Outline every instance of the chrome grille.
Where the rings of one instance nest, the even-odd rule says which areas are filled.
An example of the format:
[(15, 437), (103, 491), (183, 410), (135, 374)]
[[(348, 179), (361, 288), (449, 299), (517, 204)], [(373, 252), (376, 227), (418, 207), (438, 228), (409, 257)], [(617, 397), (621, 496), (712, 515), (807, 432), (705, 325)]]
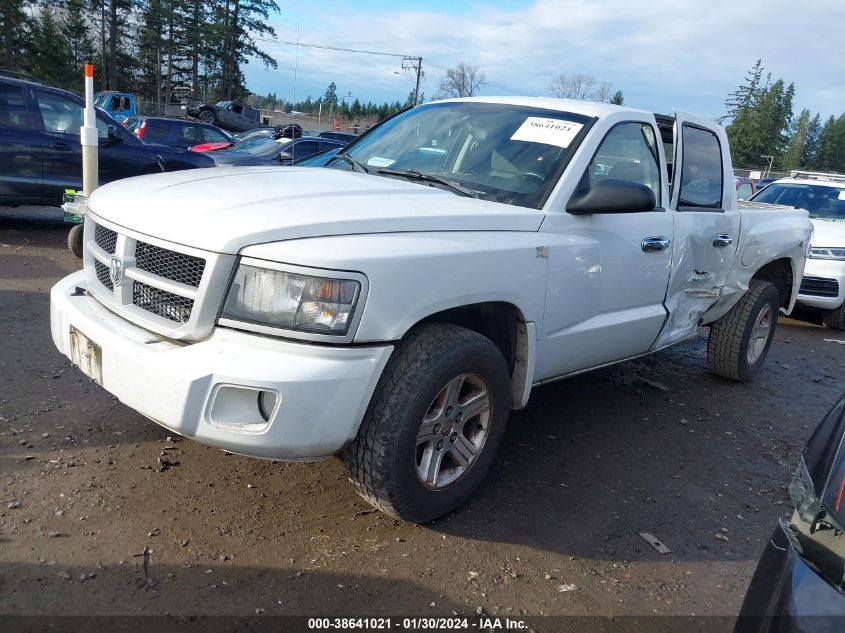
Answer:
[(147, 272), (194, 287), (199, 287), (200, 282), (205, 268), (205, 261), (200, 258), (169, 250), (140, 241), (137, 241), (135, 251), (136, 267)]
[[(95, 243), (99, 246), (108, 254), (113, 254), (115, 251), (117, 236), (116, 232), (100, 225), (95, 225)], [(112, 284), (104, 284), (110, 288)], [(108, 278), (108, 271), (106, 271), (106, 278)], [(98, 272), (98, 277), (100, 277), (99, 270)]]
[[(214, 298), (219, 297), (223, 286), (229, 278), (234, 257), (216, 254), (174, 244), (172, 249), (167, 242), (152, 243), (142, 236), (101, 225), (93, 216), (86, 219), (86, 233), (91, 236), (86, 244), (85, 265), (88, 280), (98, 299), (128, 319), (148, 329), (171, 337), (188, 339), (207, 335), (215, 323), (218, 309), (216, 301), (204, 306), (200, 293), (211, 287)], [(111, 282), (113, 277), (119, 280), (115, 283)]]
[(148, 285), (135, 281), (132, 290), (132, 301), (134, 305), (159, 316), (180, 323), (186, 323), (190, 318), (193, 307), (194, 301)]
[(113, 285), (110, 278), (109, 268), (100, 262), (95, 260), (95, 265), (96, 275), (98, 279), (105, 287), (109, 289), (113, 289)]

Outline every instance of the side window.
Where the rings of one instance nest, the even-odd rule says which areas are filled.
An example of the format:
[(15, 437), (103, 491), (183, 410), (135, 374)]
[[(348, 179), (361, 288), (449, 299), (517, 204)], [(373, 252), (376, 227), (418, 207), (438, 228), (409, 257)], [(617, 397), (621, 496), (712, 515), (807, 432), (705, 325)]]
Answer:
[(170, 127), (166, 122), (160, 121), (152, 121), (148, 119), (145, 129), (143, 141), (147, 143), (166, 143), (169, 137)]
[(227, 139), (219, 131), (212, 128), (202, 128), (203, 133), (205, 142), (227, 142)]
[(312, 141), (305, 141), (296, 144), (293, 149), (293, 154), (296, 159), (300, 159), (314, 154), (320, 151), (320, 146), (318, 142)]
[(0, 85), (0, 128), (28, 128), (30, 127), (22, 90), (19, 86), (4, 85)]
[(752, 186), (750, 183), (741, 183), (737, 189), (737, 195), (739, 200), (747, 200), (753, 195)]
[(711, 131), (689, 125), (684, 125), (681, 165), (680, 195), (679, 196), (678, 207), (709, 208), (720, 209), (722, 205), (723, 180), (721, 150), (717, 136)]
[(59, 95), (37, 91), (35, 93), (45, 130), (49, 132), (78, 135), (83, 122), (82, 106), (71, 100)]
[(202, 131), (202, 129), (196, 126), (188, 125), (180, 125), (178, 129), (179, 131), (179, 141), (185, 143), (198, 144), (204, 142)]
[(577, 193), (585, 193), (599, 182), (606, 179), (624, 180), (639, 183), (651, 189), (659, 206), (661, 200), (660, 193), (659, 156), (657, 148), (657, 139), (653, 127), (648, 124), (632, 122), (615, 125), (605, 137), (583, 176)]

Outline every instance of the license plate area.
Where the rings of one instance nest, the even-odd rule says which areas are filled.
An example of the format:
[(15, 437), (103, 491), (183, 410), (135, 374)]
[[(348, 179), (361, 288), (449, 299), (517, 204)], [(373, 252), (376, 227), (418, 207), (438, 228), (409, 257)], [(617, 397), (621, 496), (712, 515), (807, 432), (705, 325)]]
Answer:
[(92, 341), (78, 330), (71, 325), (69, 334), (70, 350), (70, 357), (73, 363), (86, 375), (98, 384), (102, 386), (102, 354), (101, 347)]

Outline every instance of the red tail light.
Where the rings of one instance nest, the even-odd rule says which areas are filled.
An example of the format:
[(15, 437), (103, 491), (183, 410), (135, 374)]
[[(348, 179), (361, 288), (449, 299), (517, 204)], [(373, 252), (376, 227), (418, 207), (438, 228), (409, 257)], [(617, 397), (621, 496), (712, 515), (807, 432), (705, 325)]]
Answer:
[(146, 120), (143, 120), (138, 130), (137, 137), (140, 139), (142, 139), (144, 135), (145, 131), (146, 124)]

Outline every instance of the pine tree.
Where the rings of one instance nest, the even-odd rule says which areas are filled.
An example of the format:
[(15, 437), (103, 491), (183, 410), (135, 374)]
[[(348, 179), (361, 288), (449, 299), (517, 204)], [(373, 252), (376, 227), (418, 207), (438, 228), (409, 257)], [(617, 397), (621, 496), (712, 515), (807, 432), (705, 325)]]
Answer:
[(332, 104), (337, 104), (338, 102), (336, 83), (332, 81), (327, 88), (321, 102), (325, 105)]
[(3, 66), (8, 70), (16, 70), (21, 67), (21, 58), (25, 56), (23, 53), (28, 49), (30, 31), (29, 26), (29, 20), (23, 10), (29, 3), (24, 0), (3, 0), (0, 4), (0, 25), (2, 25), (0, 44), (2, 51)]
[(806, 148), (807, 137), (811, 121), (811, 114), (809, 109), (803, 109), (795, 123), (792, 135), (781, 162), (781, 166), (786, 170), (800, 169)]
[(70, 88), (69, 83), (74, 75), (74, 70), (72, 66), (72, 53), (66, 41), (62, 35), (61, 26), (56, 20), (53, 11), (44, 5), (40, 11), (37, 18), (31, 26), (30, 39), (30, 51), (25, 61), (27, 71), (49, 85), (65, 88)]
[(819, 149), (813, 167), (819, 171), (826, 171), (845, 172), (845, 113), (837, 118), (831, 115), (823, 127), (819, 139)]
[(818, 112), (809, 123), (806, 136), (804, 148), (801, 159), (800, 165), (802, 169), (810, 169), (814, 167), (815, 162), (819, 147), (820, 138), (822, 127), (820, 116)]
[(624, 105), (624, 98), (622, 90), (617, 90), (610, 99), (609, 103), (616, 105)]

